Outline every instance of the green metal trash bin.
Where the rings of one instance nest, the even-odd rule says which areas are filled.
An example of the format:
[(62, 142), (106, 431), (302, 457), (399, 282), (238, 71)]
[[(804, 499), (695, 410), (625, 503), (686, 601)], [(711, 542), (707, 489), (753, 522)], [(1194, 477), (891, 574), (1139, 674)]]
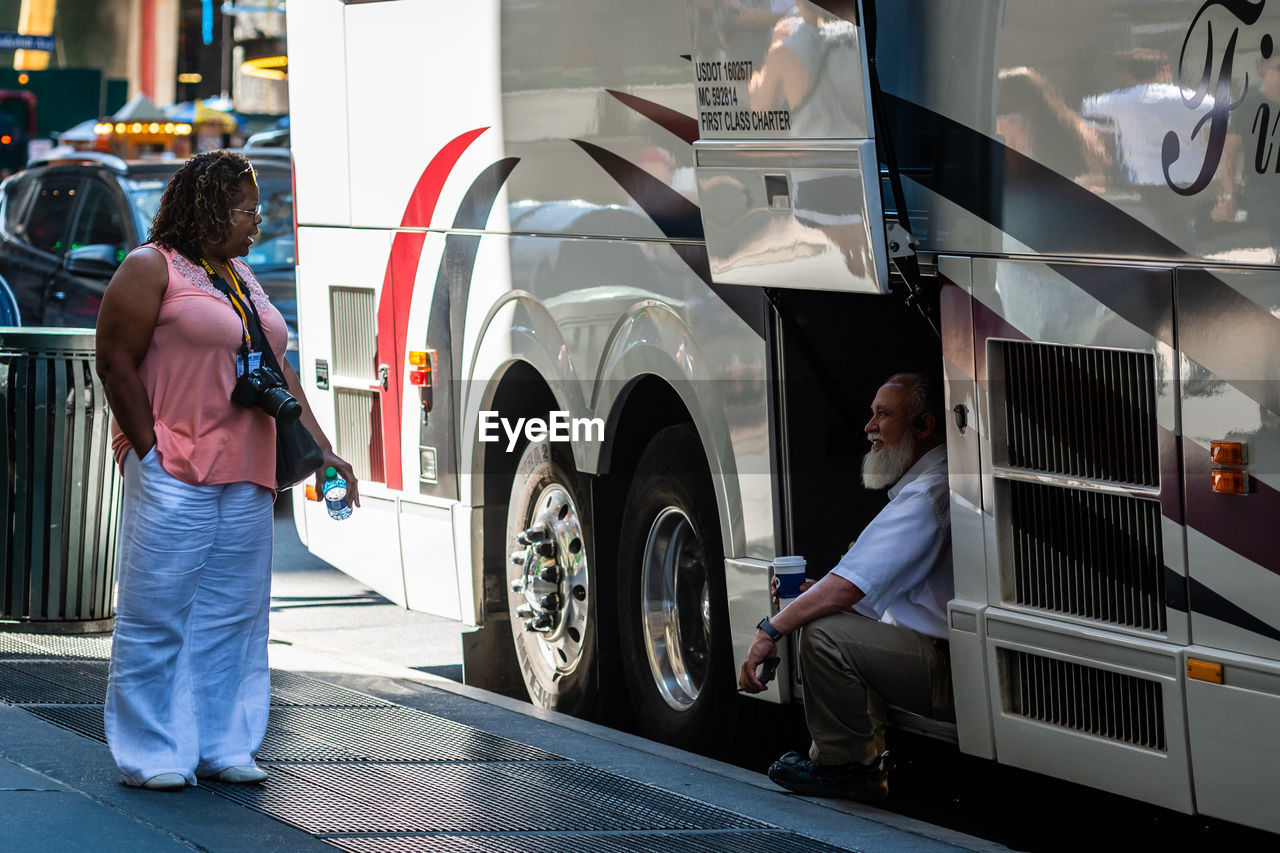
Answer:
[(94, 368), (95, 341), (93, 329), (68, 330), (0, 328), (0, 485), (0, 583), (3, 607), (0, 611), (0, 629), (68, 633), (107, 631), (113, 627), (116, 546), (122, 483), (109, 449), (109, 414), (104, 390)]

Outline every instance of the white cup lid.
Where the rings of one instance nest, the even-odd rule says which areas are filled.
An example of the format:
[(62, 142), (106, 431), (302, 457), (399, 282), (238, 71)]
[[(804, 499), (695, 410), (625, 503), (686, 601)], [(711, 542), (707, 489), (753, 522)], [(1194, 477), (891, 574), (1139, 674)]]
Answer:
[(798, 567), (802, 567), (806, 565), (806, 559), (802, 556), (794, 555), (776, 557), (773, 561), (774, 568)]

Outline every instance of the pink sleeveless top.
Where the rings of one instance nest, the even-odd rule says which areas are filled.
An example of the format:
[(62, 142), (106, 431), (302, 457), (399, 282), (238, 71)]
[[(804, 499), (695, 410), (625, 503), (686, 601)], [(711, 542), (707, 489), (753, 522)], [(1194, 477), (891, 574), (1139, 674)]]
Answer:
[[(150, 346), (138, 369), (153, 408), (158, 457), (165, 471), (189, 485), (209, 485), (245, 481), (275, 489), (275, 421), (259, 408), (244, 408), (229, 400), (236, 378), (236, 360), (243, 338), (243, 323), (227, 297), (216, 289), (203, 268), (176, 251), (146, 243), (163, 254), (168, 262), (169, 282), (160, 306)], [(233, 268), (248, 290), (272, 350), (282, 362), (288, 335), (283, 317), (270, 303), (248, 265), (233, 258)], [(112, 418), (112, 448), (117, 463), (121, 465), (132, 446)]]

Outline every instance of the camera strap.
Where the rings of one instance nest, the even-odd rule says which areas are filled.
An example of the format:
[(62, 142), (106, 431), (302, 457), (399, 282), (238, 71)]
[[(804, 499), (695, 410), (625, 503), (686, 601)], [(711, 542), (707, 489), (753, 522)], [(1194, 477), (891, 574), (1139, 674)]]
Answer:
[(200, 262), (210, 278), (211, 283), (222, 293), (227, 296), (242, 321), (244, 332), (244, 340), (241, 347), (241, 354), (245, 371), (251, 370), (251, 353), (259, 353), (279, 373), (279, 369), (265, 337), (257, 311), (230, 263), (225, 266), (232, 282), (231, 286), (218, 275), (210, 262), (202, 256)]

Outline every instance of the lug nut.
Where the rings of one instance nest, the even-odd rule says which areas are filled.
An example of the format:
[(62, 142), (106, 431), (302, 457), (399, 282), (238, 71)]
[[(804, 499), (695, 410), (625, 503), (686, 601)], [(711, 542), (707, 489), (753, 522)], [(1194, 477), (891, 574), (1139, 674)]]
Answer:
[(535, 547), (536, 553), (540, 556), (546, 558), (553, 558), (556, 552), (554, 543), (549, 541), (543, 541), (537, 543)]
[(510, 586), (512, 592), (518, 594), (522, 593), (524, 589), (524, 582), (523, 578), (518, 578), (511, 581)]
[(533, 616), (536, 612), (533, 606), (526, 603), (517, 608), (516, 613), (517, 617), (525, 618)]
[(539, 602), (539, 606), (545, 610), (559, 610), (561, 605), (560, 596), (558, 593), (551, 593), (540, 597)]
[(559, 584), (562, 578), (562, 571), (558, 565), (553, 564), (544, 567), (539, 573), (538, 578), (545, 582)]
[(527, 545), (543, 541), (548, 538), (549, 533), (545, 525), (539, 525), (528, 528), (517, 535), (517, 541), (523, 545)]
[(551, 621), (550, 617), (543, 615), (535, 618), (526, 620), (524, 624), (527, 631), (534, 631), (543, 632), (551, 629)]
[(518, 566), (523, 566), (526, 561), (526, 551), (515, 551), (510, 554), (510, 559), (512, 563)]

